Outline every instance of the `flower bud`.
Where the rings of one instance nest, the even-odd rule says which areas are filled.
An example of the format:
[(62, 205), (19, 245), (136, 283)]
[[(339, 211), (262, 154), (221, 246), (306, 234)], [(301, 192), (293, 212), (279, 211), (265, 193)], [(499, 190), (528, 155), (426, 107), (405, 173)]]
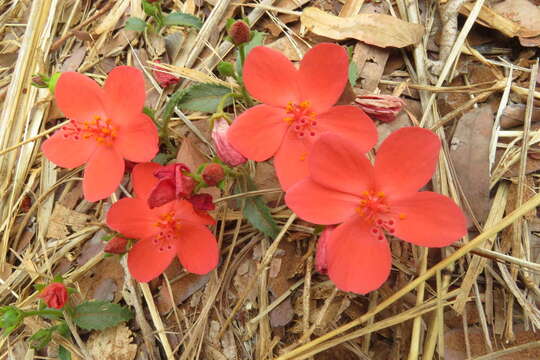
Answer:
[(68, 299), (68, 293), (67, 289), (63, 283), (55, 282), (50, 284), (43, 289), (38, 296), (44, 300), (48, 307), (53, 308), (59, 309), (63, 308), (66, 303)]
[(104, 248), (104, 252), (111, 254), (123, 254), (127, 252), (127, 248), (128, 240), (120, 236), (116, 236), (107, 242)]
[(315, 267), (317, 271), (323, 274), (326, 274), (328, 269), (327, 260), (327, 243), (329, 238), (331, 234), (335, 228), (335, 226), (329, 226), (324, 229), (319, 237), (317, 244), (315, 260)]
[[(154, 77), (161, 87), (164, 88), (179, 83), (180, 79), (177, 77), (167, 72), (165, 72), (166, 70), (162, 67), (155, 65), (152, 68), (152, 70)], [(155, 60), (154, 62), (158, 63), (162, 62), (160, 60)]]
[(405, 104), (403, 100), (398, 97), (390, 95), (360, 95), (356, 97), (355, 102), (363, 111), (374, 118), (383, 122), (390, 122), (394, 120), (396, 116), (402, 109)]
[(204, 169), (202, 175), (203, 179), (207, 185), (211, 186), (215, 186), (216, 185), (224, 179), (225, 175), (224, 170), (222, 166), (216, 163), (209, 163)]
[(224, 61), (222, 61), (217, 65), (217, 69), (220, 75), (224, 77), (231, 76), (233, 76), (235, 71), (234, 70), (234, 66), (232, 63)]
[(232, 40), (235, 45), (238, 45), (249, 42), (251, 38), (251, 34), (249, 26), (245, 22), (241, 20), (237, 20), (232, 24), (228, 30), (228, 34)]
[(214, 142), (216, 150), (218, 156), (224, 163), (233, 167), (246, 163), (247, 159), (235, 149), (232, 146), (229, 142), (227, 138), (227, 132), (230, 127), (227, 121), (223, 117), (215, 120), (214, 126), (212, 132), (212, 138)]

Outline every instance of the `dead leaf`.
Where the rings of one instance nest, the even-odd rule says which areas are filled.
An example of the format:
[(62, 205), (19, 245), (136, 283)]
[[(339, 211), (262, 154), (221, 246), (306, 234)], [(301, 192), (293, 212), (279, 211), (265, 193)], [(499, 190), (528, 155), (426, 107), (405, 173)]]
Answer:
[(528, 38), (540, 35), (540, 23), (538, 20), (540, 17), (540, 8), (527, 0), (507, 0), (493, 4), (492, 9), (496, 12), (511, 20), (519, 23), (521, 27), (519, 34), (520, 37)]
[(302, 42), (297, 41), (291, 42), (294, 41), (286, 37), (282, 37), (271, 43), (266, 45), (266, 46), (278, 51), (284, 54), (289, 60), (294, 61), (300, 61), (304, 54), (310, 49)]
[[(163, 281), (157, 301), (157, 306), (160, 313), (165, 314), (171, 311), (174, 305), (177, 305), (182, 303), (197, 291), (204, 287), (210, 278), (209, 274), (203, 275), (199, 275), (190, 273), (174, 282), (170, 285), (173, 295), (172, 297), (167, 284)], [(174, 296), (174, 304), (173, 303), (173, 298)]]
[(86, 225), (90, 217), (87, 215), (70, 209), (58, 203), (57, 203), (52, 213), (47, 233), (47, 237), (50, 238), (60, 239), (65, 237), (73, 231), (78, 231), (83, 229)]
[[(525, 118), (526, 105), (522, 104), (512, 104), (507, 106), (504, 110), (501, 118), (500, 123), (502, 129), (507, 129), (512, 128), (516, 126), (522, 125)], [(532, 117), (530, 122), (536, 122), (540, 121), (540, 107), (534, 107)]]
[(78, 281), (81, 292), (85, 297), (83, 298), (106, 301), (119, 301), (122, 295), (120, 291), (123, 287), (124, 283), (124, 271), (119, 261), (116, 257), (110, 257), (104, 259), (85, 273), (83, 277)]
[(453, 138), (450, 153), (453, 160), (456, 171), (464, 192), (471, 205), (473, 212), (479, 221), (483, 223), (489, 211), (489, 147), (493, 122), (493, 114), (490, 106), (486, 105), (470, 111), (463, 115), (459, 121)]
[(309, 7), (303, 10), (301, 17), (302, 24), (310, 31), (318, 35), (330, 38), (336, 40), (343, 40), (349, 38), (353, 38), (375, 46), (383, 47), (387, 47), (391, 46), (400, 48), (417, 43), (421, 40), (425, 29), (422, 25), (409, 23), (391, 16), (382, 14), (361, 14), (351, 17), (339, 17), (325, 12), (317, 8)]
[(137, 345), (133, 343), (132, 331), (123, 324), (116, 327), (110, 328), (103, 331), (93, 333), (89, 338), (86, 344), (88, 352), (91, 354), (93, 359), (108, 360), (134, 360), (137, 353)]

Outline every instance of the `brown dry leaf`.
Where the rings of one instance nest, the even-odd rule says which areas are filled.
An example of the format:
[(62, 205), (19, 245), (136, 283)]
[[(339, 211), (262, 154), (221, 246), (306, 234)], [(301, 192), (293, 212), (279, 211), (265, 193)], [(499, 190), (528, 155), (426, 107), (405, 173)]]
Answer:
[[(504, 110), (501, 118), (500, 123), (502, 129), (507, 129), (521, 125), (523, 125), (523, 120), (525, 117), (526, 106), (523, 104), (509, 104)], [(540, 107), (534, 107), (532, 117), (530, 122), (536, 122), (540, 121)]]
[(299, 41), (295, 42), (296, 48), (292, 44), (290, 39), (286, 37), (281, 37), (275, 41), (266, 45), (268, 47), (278, 51), (284, 54), (289, 60), (294, 61), (300, 61), (304, 54), (310, 49), (304, 43)]
[(497, 3), (492, 6), (493, 10), (507, 18), (520, 24), (521, 28), (519, 32), (520, 38), (523, 37), (528, 38), (540, 35), (540, 23), (538, 19), (540, 18), (540, 8), (532, 3), (528, 0), (507, 0)]
[(82, 230), (86, 225), (90, 217), (90, 216), (70, 209), (58, 203), (57, 203), (52, 213), (47, 233), (47, 237), (50, 238), (60, 239), (65, 237), (71, 233), (70, 229), (68, 229), (68, 226), (75, 231)]
[(467, 112), (459, 121), (452, 141), (451, 154), (457, 174), (463, 189), (465, 195), (469, 201), (473, 211), (478, 220), (482, 223), (485, 219), (489, 211), (489, 147), (493, 122), (493, 115), (490, 105), (485, 105)]
[(421, 40), (425, 29), (422, 25), (409, 23), (391, 16), (382, 14), (361, 14), (351, 17), (339, 17), (328, 13), (313, 7), (308, 7), (303, 10), (301, 17), (302, 24), (310, 31), (318, 35), (330, 38), (336, 40), (343, 40), (349, 38), (353, 38), (375, 46), (383, 47), (387, 47), (391, 46), (400, 48), (417, 43)]
[(176, 161), (183, 163), (189, 167), (191, 171), (196, 171), (198, 167), (207, 161), (206, 157), (200, 152), (189, 137), (183, 138), (183, 140), (177, 154)]
[(116, 327), (110, 328), (103, 331), (93, 333), (88, 340), (86, 344), (88, 350), (94, 359), (107, 360), (134, 360), (137, 353), (137, 345), (133, 343), (132, 331), (123, 324)]
[[(278, 180), (273, 166), (267, 162), (258, 162), (256, 165), (256, 173), (254, 177), (254, 181), (257, 188), (259, 189), (280, 188), (279, 180)], [(262, 195), (266, 203), (276, 201), (284, 195), (279, 192), (269, 193)]]
[(122, 295), (120, 291), (123, 287), (124, 283), (124, 271), (119, 261), (116, 257), (110, 257), (104, 259), (85, 273), (83, 277), (78, 281), (81, 292), (85, 299), (90, 299), (106, 301), (119, 301)]
[(83, 61), (87, 50), (85, 46), (83, 46), (79, 45), (74, 49), (69, 57), (63, 62), (62, 66), (59, 71), (61, 72), (72, 71), (76, 71), (79, 67)]
[[(205, 286), (211, 276), (209, 274), (203, 275), (192, 274), (190, 273), (171, 284), (172, 296), (166, 283), (164, 281), (161, 287), (157, 303), (158, 310), (163, 314), (170, 312), (174, 305), (178, 305), (182, 303), (194, 293)], [(174, 304), (173, 304), (173, 296), (174, 298)]]

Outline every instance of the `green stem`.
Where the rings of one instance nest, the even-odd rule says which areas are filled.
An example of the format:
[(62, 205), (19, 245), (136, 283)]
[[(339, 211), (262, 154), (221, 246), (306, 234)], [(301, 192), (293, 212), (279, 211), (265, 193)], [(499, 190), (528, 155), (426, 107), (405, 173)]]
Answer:
[[(254, 106), (253, 100), (251, 98), (247, 92), (241, 75), (237, 75), (239, 76), (234, 76), (241, 87), (241, 93), (246, 102), (249, 108), (250, 107)], [(245, 44), (242, 44), (238, 46), (239, 55), (240, 57), (241, 69), (245, 68), (244, 67), (245, 60), (246, 56), (245, 51)]]
[(159, 135), (162, 140), (165, 144), (169, 152), (174, 153), (176, 150), (171, 142), (169, 138), (169, 130), (168, 128), (170, 119), (177, 105), (186, 93), (186, 89), (182, 90), (179, 90), (172, 94), (167, 104), (166, 105), (162, 115), (162, 121), (159, 127)]
[(63, 314), (62, 310), (48, 309), (45, 309), (41, 310), (23, 311), (23, 316), (25, 317), (39, 315), (43, 315), (60, 316), (60, 318)]

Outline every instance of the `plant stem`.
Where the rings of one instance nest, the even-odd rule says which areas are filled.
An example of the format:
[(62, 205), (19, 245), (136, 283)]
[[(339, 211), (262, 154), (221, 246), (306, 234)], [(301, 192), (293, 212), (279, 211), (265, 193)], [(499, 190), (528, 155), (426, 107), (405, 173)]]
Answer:
[(62, 310), (48, 309), (43, 309), (45, 310), (40, 310), (24, 311), (23, 316), (25, 317), (37, 315), (47, 315), (58, 316), (62, 316), (63, 313)]

